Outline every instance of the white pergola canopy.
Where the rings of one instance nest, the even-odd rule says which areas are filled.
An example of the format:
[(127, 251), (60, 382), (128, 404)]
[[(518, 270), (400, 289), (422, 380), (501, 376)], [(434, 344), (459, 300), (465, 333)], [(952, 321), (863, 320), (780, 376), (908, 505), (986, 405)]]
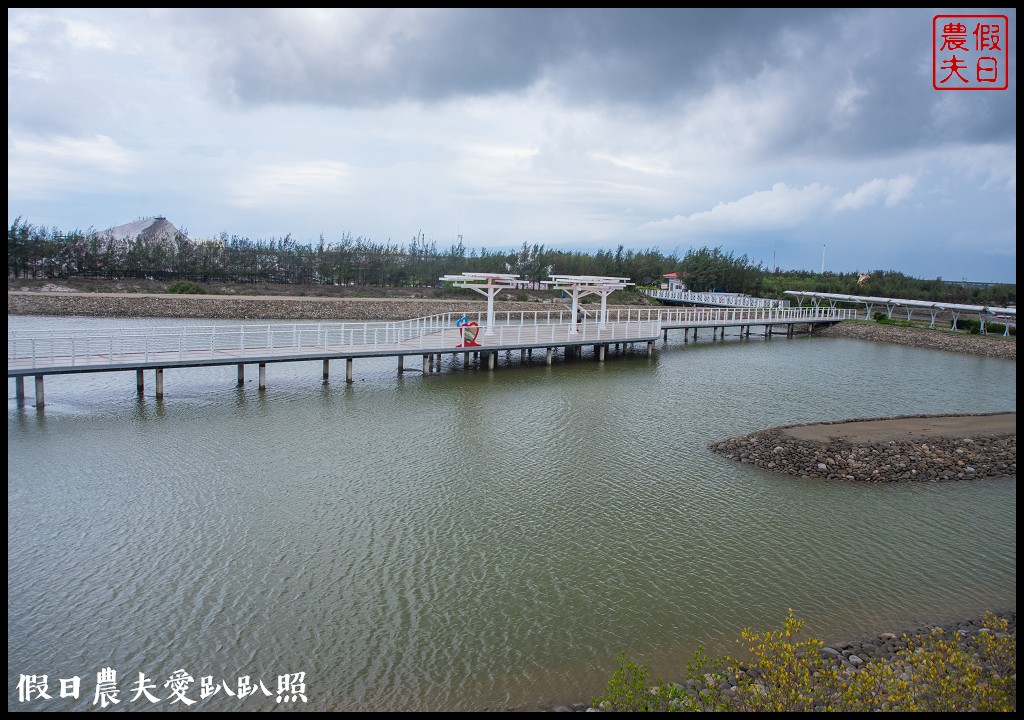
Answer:
[(488, 300), (487, 313), (487, 325), (484, 331), (484, 335), (492, 334), (495, 322), (494, 309), (494, 296), (503, 289), (519, 287), (525, 283), (517, 274), (497, 273), (483, 273), (465, 272), (458, 275), (445, 275), (439, 279), (444, 282), (450, 282), (455, 287), (471, 289), (487, 296)]
[[(607, 321), (607, 313), (606, 298), (613, 292), (634, 284), (624, 277), (569, 275), (551, 275), (549, 281), (542, 281), (542, 285), (550, 289), (561, 290), (570, 294), (572, 298), (572, 316), (577, 318), (579, 299), (590, 294), (601, 294), (601, 309), (599, 321), (602, 327)], [(570, 333), (574, 334), (578, 331), (574, 328)]]

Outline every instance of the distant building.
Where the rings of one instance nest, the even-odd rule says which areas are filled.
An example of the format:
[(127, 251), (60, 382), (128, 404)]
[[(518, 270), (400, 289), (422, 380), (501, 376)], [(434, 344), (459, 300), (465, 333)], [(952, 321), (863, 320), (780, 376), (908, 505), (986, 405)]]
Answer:
[(674, 291), (678, 291), (682, 292), (687, 290), (686, 284), (679, 278), (678, 273), (671, 273), (663, 275), (664, 281), (661, 286), (663, 290)]

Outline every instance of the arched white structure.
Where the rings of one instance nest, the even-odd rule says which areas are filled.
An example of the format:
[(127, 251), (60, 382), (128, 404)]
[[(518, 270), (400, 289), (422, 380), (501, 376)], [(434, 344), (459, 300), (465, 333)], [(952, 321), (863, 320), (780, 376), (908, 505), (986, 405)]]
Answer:
[(931, 318), (930, 328), (934, 328), (938, 312), (943, 311), (949, 312), (953, 318), (952, 329), (957, 330), (956, 323), (960, 313), (977, 313), (984, 334), (986, 319), (994, 315), (1012, 318), (1012, 323), (1005, 323), (1004, 335), (1009, 335), (1009, 324), (1015, 324), (1016, 307), (999, 307), (946, 303), (906, 299), (865, 296), (807, 291), (785, 291), (784, 294), (796, 296), (798, 299), (806, 297), (817, 307), (823, 299), (833, 307), (839, 302), (845, 303), (862, 304), (865, 308), (865, 319), (870, 320), (872, 316), (872, 310), (875, 305), (885, 307), (889, 319), (897, 307), (903, 307), (909, 321), (915, 309), (924, 309), (929, 311)]

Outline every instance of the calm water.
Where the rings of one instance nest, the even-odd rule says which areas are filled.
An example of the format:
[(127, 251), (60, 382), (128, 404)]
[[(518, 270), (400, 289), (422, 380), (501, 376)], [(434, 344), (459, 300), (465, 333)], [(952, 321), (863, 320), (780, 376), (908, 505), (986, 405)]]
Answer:
[[(319, 362), (268, 366), (268, 390), (260, 394), (252, 365), (244, 388), (235, 388), (235, 367), (166, 371), (164, 401), (154, 400), (152, 372), (139, 401), (133, 372), (47, 378), (45, 410), (18, 406), (8, 381), (8, 709), (92, 709), (98, 671), (116, 669), (122, 709), (179, 709), (165, 683), (180, 668), (192, 675), (192, 710), (417, 710), (538, 709), (599, 695), (622, 651), (671, 680), (702, 644), (713, 654), (736, 652), (741, 629), (778, 629), (790, 607), (815, 637), (837, 640), (934, 620), (1016, 607), (1016, 478), (957, 484), (870, 486), (790, 478), (735, 464), (707, 451), (708, 442), (774, 425), (906, 414), (1016, 411), (1015, 362), (849, 340), (801, 337), (684, 343), (679, 333), (655, 351), (570, 362), (502, 356), (497, 371), (466, 369), (446, 356), (441, 374), (397, 373), (394, 359), (355, 361), (355, 383), (346, 385), (341, 361), (324, 386)], [(199, 698), (201, 676), (236, 690), (240, 676), (263, 682), (272, 696)], [(158, 321), (107, 321), (9, 317), (10, 328), (169, 324)], [(278, 676), (305, 672), (307, 704), (276, 704)], [(48, 675), (51, 700), (17, 702), (21, 674)], [(141, 671), (162, 702), (130, 702)], [(61, 698), (59, 678), (82, 677), (80, 699)]]

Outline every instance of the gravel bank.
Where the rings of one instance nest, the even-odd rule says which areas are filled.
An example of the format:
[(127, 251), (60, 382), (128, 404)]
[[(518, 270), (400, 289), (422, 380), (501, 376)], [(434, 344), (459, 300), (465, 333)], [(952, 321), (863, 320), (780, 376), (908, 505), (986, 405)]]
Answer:
[(846, 321), (815, 332), (815, 337), (841, 337), (906, 345), (923, 348), (979, 355), (1016, 360), (1016, 346), (1015, 337), (970, 335), (956, 332), (930, 330), (926, 328), (893, 326), (869, 322), (854, 322)]
[[(246, 296), (68, 293), (8, 292), (8, 315), (19, 315), (97, 317), (249, 320), (334, 321), (396, 321), (450, 312), (486, 312), (486, 300), (422, 300), (418, 299), (314, 298), (271, 296)], [(495, 301), (496, 311), (517, 311), (564, 310), (563, 305), (551, 303)]]
[[(709, 444), (709, 449), (727, 458), (782, 474), (842, 481), (893, 482), (930, 482), (977, 479), (987, 477), (1016, 477), (1016, 437), (1014, 412), (1012, 416), (1013, 432), (974, 432), (969, 421), (973, 418), (986, 418), (990, 415), (913, 416), (960, 419), (962, 431), (954, 435), (928, 433), (902, 433), (880, 438), (860, 438), (844, 428), (855, 429), (859, 423), (890, 419), (896, 428), (904, 418), (882, 418), (873, 420), (781, 426)], [(826, 430), (819, 439), (802, 435), (794, 430), (807, 427)]]

